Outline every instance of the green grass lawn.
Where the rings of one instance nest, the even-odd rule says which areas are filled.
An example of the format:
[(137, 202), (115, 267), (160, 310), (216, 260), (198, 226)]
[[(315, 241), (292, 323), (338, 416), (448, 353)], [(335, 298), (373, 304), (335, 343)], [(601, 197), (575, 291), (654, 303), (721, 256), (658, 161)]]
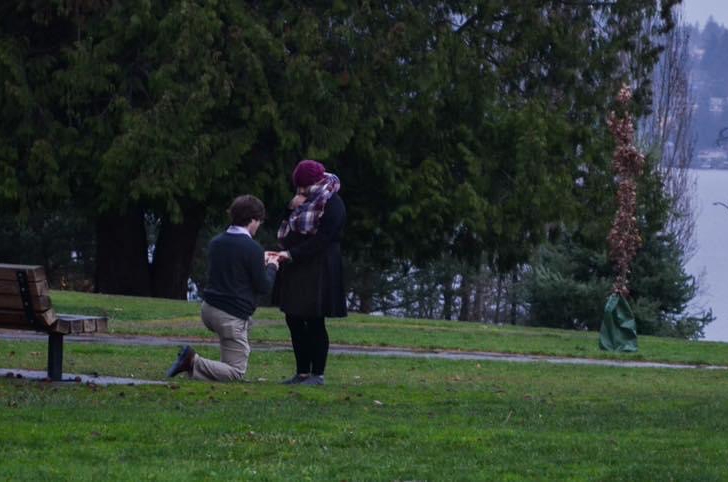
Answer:
[[(97, 387), (71, 383), (55, 384), (0, 378), (0, 480), (601, 480), (727, 480), (728, 378), (724, 371), (648, 369), (339, 356), (330, 357), (326, 387), (288, 387), (277, 383), (292, 372), (291, 352), (253, 352), (247, 383), (213, 384), (177, 378), (171, 386), (121, 386)], [(68, 343), (65, 357), (69, 370), (158, 379), (175, 357), (174, 347), (126, 347)], [(12, 363), (42, 370), (44, 344), (35, 342), (0, 342), (0, 367)], [(202, 354), (216, 357), (217, 349), (202, 347)]]
[[(176, 378), (167, 386), (97, 386), (72, 383), (49, 383), (10, 378), (0, 378), (0, 480), (477, 480), (728, 481), (728, 370), (660, 369), (392, 358), (340, 355), (330, 356), (325, 387), (289, 387), (278, 383), (293, 373), (293, 353), (256, 351), (251, 356), (248, 383), (216, 384)], [(454, 348), (599, 357), (594, 334), (423, 320), (403, 320), (355, 315), (329, 324), (332, 341), (423, 348)], [(53, 292), (53, 299), (60, 312), (108, 313), (115, 333), (208, 335), (198, 327), (198, 306), (182, 302)], [(125, 346), (68, 342), (65, 346), (64, 371), (159, 380), (176, 357), (175, 347)], [(641, 357), (648, 359), (727, 364), (726, 343), (696, 343), (640, 337)], [(0, 340), (0, 367), (44, 370), (46, 342)], [(253, 328), (253, 339), (273, 341), (287, 339), (278, 312), (263, 309), (256, 318), (278, 321)], [(217, 347), (197, 346), (201, 355), (218, 357)]]

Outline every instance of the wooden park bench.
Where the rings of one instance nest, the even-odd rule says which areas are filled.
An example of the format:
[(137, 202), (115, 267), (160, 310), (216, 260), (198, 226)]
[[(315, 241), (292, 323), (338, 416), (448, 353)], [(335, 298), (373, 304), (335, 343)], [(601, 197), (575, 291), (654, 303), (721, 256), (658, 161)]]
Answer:
[(70, 334), (107, 332), (107, 318), (96, 316), (57, 314), (53, 308), (51, 302), (48, 283), (43, 266), (0, 264), (0, 328), (37, 331), (48, 333), (48, 363), (47, 368), (48, 376), (51, 380), (58, 381), (62, 379), (63, 345), (63, 335)]

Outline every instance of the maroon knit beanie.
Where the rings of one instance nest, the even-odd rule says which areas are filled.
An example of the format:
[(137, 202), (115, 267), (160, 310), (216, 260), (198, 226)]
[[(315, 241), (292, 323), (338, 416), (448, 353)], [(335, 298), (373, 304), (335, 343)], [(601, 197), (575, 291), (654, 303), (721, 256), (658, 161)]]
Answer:
[(324, 178), (325, 168), (321, 163), (313, 160), (303, 160), (298, 163), (293, 172), (292, 176), (295, 187), (307, 187), (318, 182)]

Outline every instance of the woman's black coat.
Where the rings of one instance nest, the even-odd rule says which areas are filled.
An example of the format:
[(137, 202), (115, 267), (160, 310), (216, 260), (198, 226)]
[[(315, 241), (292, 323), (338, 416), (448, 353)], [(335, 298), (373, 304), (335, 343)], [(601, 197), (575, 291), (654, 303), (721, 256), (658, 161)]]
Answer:
[(346, 212), (344, 204), (340, 196), (334, 193), (325, 206), (316, 234), (312, 235), (305, 235), (291, 231), (281, 243), (284, 249), (290, 252), (292, 260), (281, 264), (273, 291), (273, 304), (278, 306), (285, 314), (303, 317), (346, 317), (347, 313), (343, 276), (341, 249), (340, 243), (342, 231), (346, 220)]

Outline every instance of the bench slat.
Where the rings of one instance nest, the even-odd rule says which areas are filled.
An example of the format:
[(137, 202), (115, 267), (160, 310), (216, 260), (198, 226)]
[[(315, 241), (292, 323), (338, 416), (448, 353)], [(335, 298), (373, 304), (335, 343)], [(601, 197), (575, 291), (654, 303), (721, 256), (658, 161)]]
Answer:
[(26, 274), (29, 282), (43, 281), (47, 279), (43, 267), (38, 265), (26, 265), (4, 264), (0, 264), (0, 280), (4, 280), (17, 281), (17, 271), (24, 271)]
[[(23, 305), (21, 297), (17, 295), (0, 294), (0, 309), (15, 310), (23, 310)], [(49, 296), (31, 296), (30, 299), (34, 312), (44, 312), (51, 308), (51, 301)]]
[(104, 333), (108, 331), (106, 318), (100, 317), (77, 315), (73, 315), (59, 314), (56, 322), (50, 330), (58, 333), (69, 334), (94, 333)]
[(108, 331), (108, 318), (104, 317), (96, 320), (96, 326), (97, 332), (103, 333), (107, 333)]
[[(56, 314), (52, 309), (44, 313), (36, 315), (42, 317), (42, 322), (46, 324), (50, 332), (66, 334), (97, 333), (108, 333), (108, 320), (104, 317), (77, 315)], [(32, 327), (25, 318), (24, 312), (18, 311), (14, 311), (0, 310), (0, 328), (30, 330)]]
[[(34, 296), (49, 296), (49, 288), (47, 280), (40, 280), (42, 281), (28, 282), (30, 294)], [(13, 280), (6, 280), (0, 279), (0, 295), (19, 295), (20, 292), (17, 279)]]
[[(27, 329), (32, 329), (27, 320), (24, 311), (16, 310), (0, 309), (0, 327), (4, 327), (8, 325), (15, 325), (23, 327)], [(56, 322), (57, 317), (54, 309), (50, 308), (44, 312), (35, 313), (36, 320), (38, 320), (46, 326), (48, 327), (52, 325)]]

